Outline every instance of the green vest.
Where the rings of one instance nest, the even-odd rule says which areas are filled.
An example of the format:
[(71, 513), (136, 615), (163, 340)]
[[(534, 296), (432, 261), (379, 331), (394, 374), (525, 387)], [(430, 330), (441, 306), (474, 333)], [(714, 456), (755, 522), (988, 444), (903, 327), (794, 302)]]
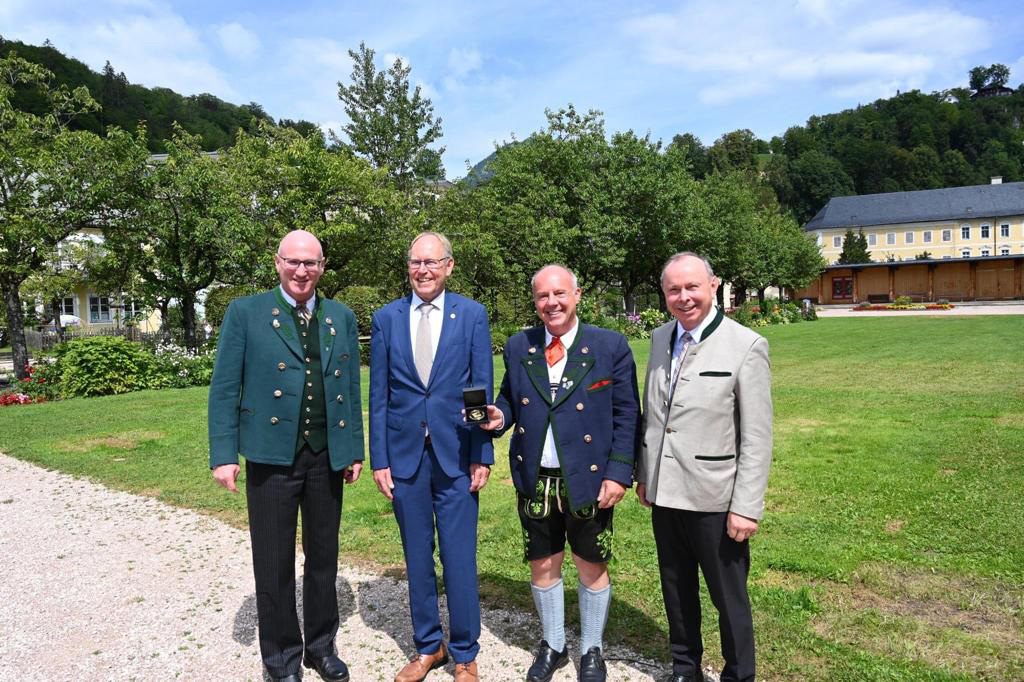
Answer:
[(293, 307), (291, 311), (303, 350), (305, 363), (305, 379), (302, 391), (296, 446), (297, 455), (306, 443), (314, 453), (320, 453), (327, 448), (326, 412), (318, 321), (319, 297), (312, 313), (312, 318), (308, 327), (298, 313), (298, 309)]

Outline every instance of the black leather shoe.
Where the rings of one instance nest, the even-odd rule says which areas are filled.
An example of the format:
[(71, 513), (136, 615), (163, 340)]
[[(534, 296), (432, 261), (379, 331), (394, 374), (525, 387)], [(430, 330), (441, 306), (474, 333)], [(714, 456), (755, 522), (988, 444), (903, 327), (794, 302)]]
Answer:
[(687, 674), (677, 673), (671, 673), (665, 680), (665, 682), (704, 682), (703, 672), (699, 670), (694, 673)]
[(579, 682), (605, 682), (606, 678), (606, 668), (600, 648), (595, 646), (590, 648), (581, 658), (578, 678)]
[(303, 661), (305, 667), (315, 670), (325, 682), (349, 682), (350, 677), (348, 669), (346, 665), (338, 656), (333, 654), (319, 658), (315, 658), (305, 654)]
[(569, 663), (568, 646), (564, 647), (562, 652), (557, 652), (552, 649), (545, 640), (541, 640), (535, 659), (527, 674), (527, 682), (549, 682), (557, 670)]
[(301, 682), (301, 676), (298, 674), (292, 674), (284, 677), (276, 677), (270, 676), (274, 682)]

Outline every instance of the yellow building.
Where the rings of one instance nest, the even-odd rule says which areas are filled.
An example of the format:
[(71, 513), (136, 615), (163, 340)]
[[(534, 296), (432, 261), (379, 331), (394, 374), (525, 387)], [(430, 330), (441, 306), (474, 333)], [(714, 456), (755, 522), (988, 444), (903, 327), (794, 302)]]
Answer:
[[(829, 266), (816, 281), (793, 295), (826, 303), (888, 302), (902, 295), (919, 301), (1024, 299), (1024, 182), (1002, 183), (999, 177), (987, 185), (832, 198), (804, 228), (814, 235)], [(865, 234), (872, 263), (841, 265), (837, 264), (847, 229)], [(927, 252), (927, 258), (917, 258)]]
[(832, 265), (839, 259), (846, 230), (863, 231), (873, 261), (908, 261), (927, 251), (932, 259), (946, 259), (1016, 255), (1024, 253), (1024, 182), (1004, 183), (994, 177), (992, 184), (940, 189), (832, 198), (805, 226), (805, 230), (814, 234), (823, 256)]

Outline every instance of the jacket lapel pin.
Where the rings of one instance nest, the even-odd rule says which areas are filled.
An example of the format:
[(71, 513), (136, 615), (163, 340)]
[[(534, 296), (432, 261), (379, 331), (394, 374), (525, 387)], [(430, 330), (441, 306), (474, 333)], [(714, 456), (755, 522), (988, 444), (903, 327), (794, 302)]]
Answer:
[(276, 329), (280, 327), (280, 323), (277, 319), (273, 319), (275, 320), (272, 320), (272, 326)]
[(528, 349), (528, 353), (533, 354), (535, 354), (537, 350), (536, 347), (531, 347)]
[(335, 336), (336, 335), (336, 331), (334, 327), (332, 327), (331, 326), (330, 331), (331, 336)]
[(583, 354), (587, 354), (589, 353), (589, 349), (587, 346), (583, 346), (585, 347), (582, 347), (581, 351)]
[(453, 311), (450, 315), (451, 320), (456, 318), (456, 315)]
[(276, 307), (272, 309), (271, 314), (276, 317), (277, 316), (280, 314), (280, 310)]
[(325, 323), (329, 325), (333, 324), (332, 321), (333, 320), (329, 317), (326, 317), (325, 319)]

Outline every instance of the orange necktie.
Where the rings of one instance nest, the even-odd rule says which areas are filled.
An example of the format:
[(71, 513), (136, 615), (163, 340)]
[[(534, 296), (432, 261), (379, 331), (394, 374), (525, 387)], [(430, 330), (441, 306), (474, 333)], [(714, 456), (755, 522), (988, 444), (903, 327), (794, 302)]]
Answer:
[(545, 357), (548, 365), (553, 366), (559, 362), (564, 357), (565, 353), (564, 347), (558, 336), (552, 338), (551, 343), (545, 348)]

